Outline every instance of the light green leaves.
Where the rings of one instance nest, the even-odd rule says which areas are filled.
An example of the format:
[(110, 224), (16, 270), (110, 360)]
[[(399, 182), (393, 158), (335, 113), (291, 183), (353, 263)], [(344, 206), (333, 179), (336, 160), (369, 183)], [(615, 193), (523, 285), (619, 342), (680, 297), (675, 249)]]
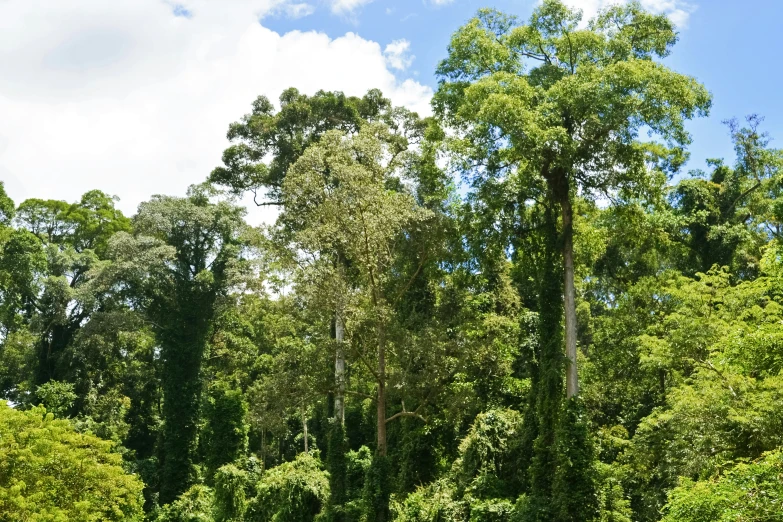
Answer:
[(92, 436), (77, 433), (67, 420), (56, 420), (41, 407), (22, 412), (12, 409), (3, 402), (0, 406), (0, 519), (9, 520), (89, 522), (118, 521), (142, 521), (141, 481), (123, 471), (121, 455), (111, 452), (111, 443)]

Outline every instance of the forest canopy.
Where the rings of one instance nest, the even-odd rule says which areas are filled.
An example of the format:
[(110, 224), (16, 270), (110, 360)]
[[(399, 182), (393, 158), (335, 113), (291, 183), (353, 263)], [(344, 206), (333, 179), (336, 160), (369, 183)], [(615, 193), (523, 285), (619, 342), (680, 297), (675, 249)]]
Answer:
[[(2, 521), (118, 520), (232, 522), (470, 521), (523, 522), (783, 521), (783, 196), (783, 151), (773, 148), (758, 114), (725, 122), (734, 148), (688, 172), (689, 121), (709, 114), (713, 97), (697, 79), (667, 65), (679, 37), (672, 21), (633, 2), (608, 7), (589, 21), (559, 0), (543, 0), (526, 20), (486, 8), (455, 31), (436, 73), (438, 84), (429, 118), (395, 105), (376, 88), (359, 97), (329, 90), (306, 94), (290, 87), (275, 102), (260, 95), (228, 130), (228, 145), (218, 165), (182, 197), (154, 195), (128, 217), (117, 208), (117, 197), (93, 189), (74, 202), (30, 198), (16, 205), (0, 185), (0, 517)], [(251, 227), (239, 199), (250, 195), (256, 205), (276, 208), (275, 222)]]

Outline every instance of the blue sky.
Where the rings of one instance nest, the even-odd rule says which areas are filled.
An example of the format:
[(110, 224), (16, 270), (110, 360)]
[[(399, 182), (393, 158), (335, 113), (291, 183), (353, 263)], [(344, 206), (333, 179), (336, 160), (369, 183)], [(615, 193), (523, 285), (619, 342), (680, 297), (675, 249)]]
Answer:
[[(292, 85), (309, 94), (323, 88), (357, 96), (378, 87), (395, 103), (426, 113), (436, 84), (434, 69), (445, 55), (450, 35), (481, 7), (490, 6), (527, 18), (537, 0), (178, 0), (0, 0), (0, 178), (16, 202), (32, 197), (77, 200), (84, 192), (96, 188), (121, 197), (120, 208), (129, 214), (153, 194), (183, 195), (190, 184), (202, 182), (221, 159), (228, 124), (240, 118), (259, 94), (276, 100), (282, 90)], [(696, 77), (715, 95), (711, 117), (689, 123), (694, 140), (689, 168), (703, 168), (705, 158), (724, 157), (731, 162), (734, 153), (722, 120), (759, 112), (776, 146), (783, 147), (783, 105), (779, 95), (779, 24), (783, 16), (783, 2), (768, 0), (640, 0), (648, 8), (671, 15), (681, 28), (681, 38), (668, 62), (671, 67)], [(613, 0), (563, 0), (591, 12)], [(272, 220), (271, 210), (251, 207), (248, 219), (254, 223)]]
[[(705, 158), (725, 157), (730, 161), (733, 153), (726, 128), (721, 122), (726, 119), (756, 113), (765, 116), (764, 128), (773, 138), (773, 146), (783, 147), (783, 97), (780, 92), (783, 74), (779, 65), (783, 59), (780, 41), (783, 2), (772, 0), (702, 0), (690, 3), (687, 26), (680, 28), (680, 40), (667, 62), (674, 69), (697, 78), (713, 93), (713, 108), (709, 117), (689, 123), (694, 141), (690, 148), (692, 158), (686, 168), (703, 168)], [(313, 15), (294, 20), (279, 16), (272, 16), (264, 20), (265, 25), (277, 31), (316, 30), (335, 36), (351, 31), (382, 44), (403, 38), (410, 42), (410, 51), (415, 57), (411, 70), (420, 82), (436, 87), (434, 71), (439, 61), (444, 58), (450, 35), (481, 7), (492, 7), (527, 19), (536, 2), (529, 0), (497, 0), (493, 2), (462, 0), (440, 6), (418, 0), (400, 0), (396, 2), (377, 0), (348, 16), (334, 16), (326, 6), (320, 6)]]

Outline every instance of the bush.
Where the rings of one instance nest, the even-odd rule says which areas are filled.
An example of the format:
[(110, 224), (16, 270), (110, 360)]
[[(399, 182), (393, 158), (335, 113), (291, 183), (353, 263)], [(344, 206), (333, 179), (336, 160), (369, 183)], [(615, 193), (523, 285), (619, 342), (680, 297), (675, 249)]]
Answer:
[(393, 501), (391, 507), (393, 518), (396, 522), (439, 522), (443, 521), (462, 522), (467, 520), (466, 502), (459, 500), (455, 500), (454, 484), (447, 480), (440, 480), (433, 483), (420, 487), (414, 492), (409, 495), (402, 501)]
[(216, 522), (243, 522), (247, 506), (245, 489), (248, 482), (248, 473), (235, 467), (234, 465), (228, 464), (218, 469), (215, 475), (215, 518)]
[(160, 511), (157, 518), (157, 522), (213, 522), (212, 512), (213, 510), (213, 494), (211, 489), (202, 485), (194, 485), (181, 495), (173, 502), (163, 507)]
[(284, 463), (265, 472), (256, 487), (256, 495), (249, 504), (246, 519), (249, 522), (310, 522), (319, 514), (329, 498), (329, 476), (323, 469), (319, 458), (311, 453), (298, 455), (294, 461)]
[(27, 411), (17, 411), (0, 400), (0, 520), (38, 520), (83, 522), (128, 521), (141, 520), (143, 500), (141, 496), (143, 485), (140, 479), (123, 471), (121, 456), (111, 452), (112, 443), (88, 434), (77, 433), (69, 421), (56, 419), (41, 406)]
[(515, 513), (515, 505), (508, 500), (500, 499), (494, 499), (486, 501), (479, 501), (471, 505), (470, 522), (510, 522)]
[(470, 495), (482, 498), (491, 498), (507, 496), (513, 496), (512, 485), (516, 476), (519, 472), (514, 465), (512, 459), (521, 441), (522, 417), (517, 411), (507, 409), (505, 410), (492, 410), (478, 415), (465, 438), (459, 446), (460, 456), (458, 463), (458, 482)]

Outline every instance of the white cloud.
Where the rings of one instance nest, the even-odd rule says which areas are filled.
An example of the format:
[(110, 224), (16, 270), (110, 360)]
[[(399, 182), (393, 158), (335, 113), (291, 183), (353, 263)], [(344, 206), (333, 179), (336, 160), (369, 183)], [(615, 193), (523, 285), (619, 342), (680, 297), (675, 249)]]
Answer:
[(409, 53), (410, 49), (410, 42), (404, 39), (400, 39), (392, 42), (385, 47), (384, 52), (389, 67), (402, 71), (408, 68), (412, 63), (416, 57)]
[[(323, 33), (296, 31), (281, 35), (258, 24), (258, 18), (280, 8), (282, 2), (271, 0), (193, 0), (182, 4), (191, 17), (173, 16), (173, 7), (158, 0), (75, 0), (60, 3), (47, 0), (7, 0), (0, 3), (0, 163), (0, 177), (17, 203), (28, 197), (74, 200), (93, 187), (121, 197), (120, 208), (132, 214), (139, 203), (155, 193), (183, 194), (189, 184), (200, 182), (219, 164), (228, 124), (248, 112), (255, 97), (262, 93), (275, 101), (282, 90), (292, 85), (309, 94), (323, 88), (359, 95), (376, 86), (395, 102), (427, 114), (432, 90), (410, 79), (397, 81), (379, 44), (350, 33), (333, 40)], [(253, 222), (268, 217), (251, 208)]]
[(350, 14), (356, 11), (357, 9), (374, 1), (375, 0), (329, 0), (332, 12), (338, 14)]
[[(696, 8), (692, 2), (685, 0), (641, 0), (641, 3), (644, 8), (655, 13), (663, 13), (670, 17), (676, 26), (682, 28), (686, 27), (689, 16)], [(585, 22), (594, 16), (599, 10), (615, 4), (621, 3), (621, 0), (564, 0), (566, 4), (583, 10), (583, 21)]]
[(293, 19), (299, 19), (310, 15), (315, 12), (315, 6), (307, 3), (286, 3), (279, 7), (278, 10), (287, 17)]
[(430, 0), (430, 3), (437, 6), (442, 6), (450, 4), (454, 2), (454, 0)]

